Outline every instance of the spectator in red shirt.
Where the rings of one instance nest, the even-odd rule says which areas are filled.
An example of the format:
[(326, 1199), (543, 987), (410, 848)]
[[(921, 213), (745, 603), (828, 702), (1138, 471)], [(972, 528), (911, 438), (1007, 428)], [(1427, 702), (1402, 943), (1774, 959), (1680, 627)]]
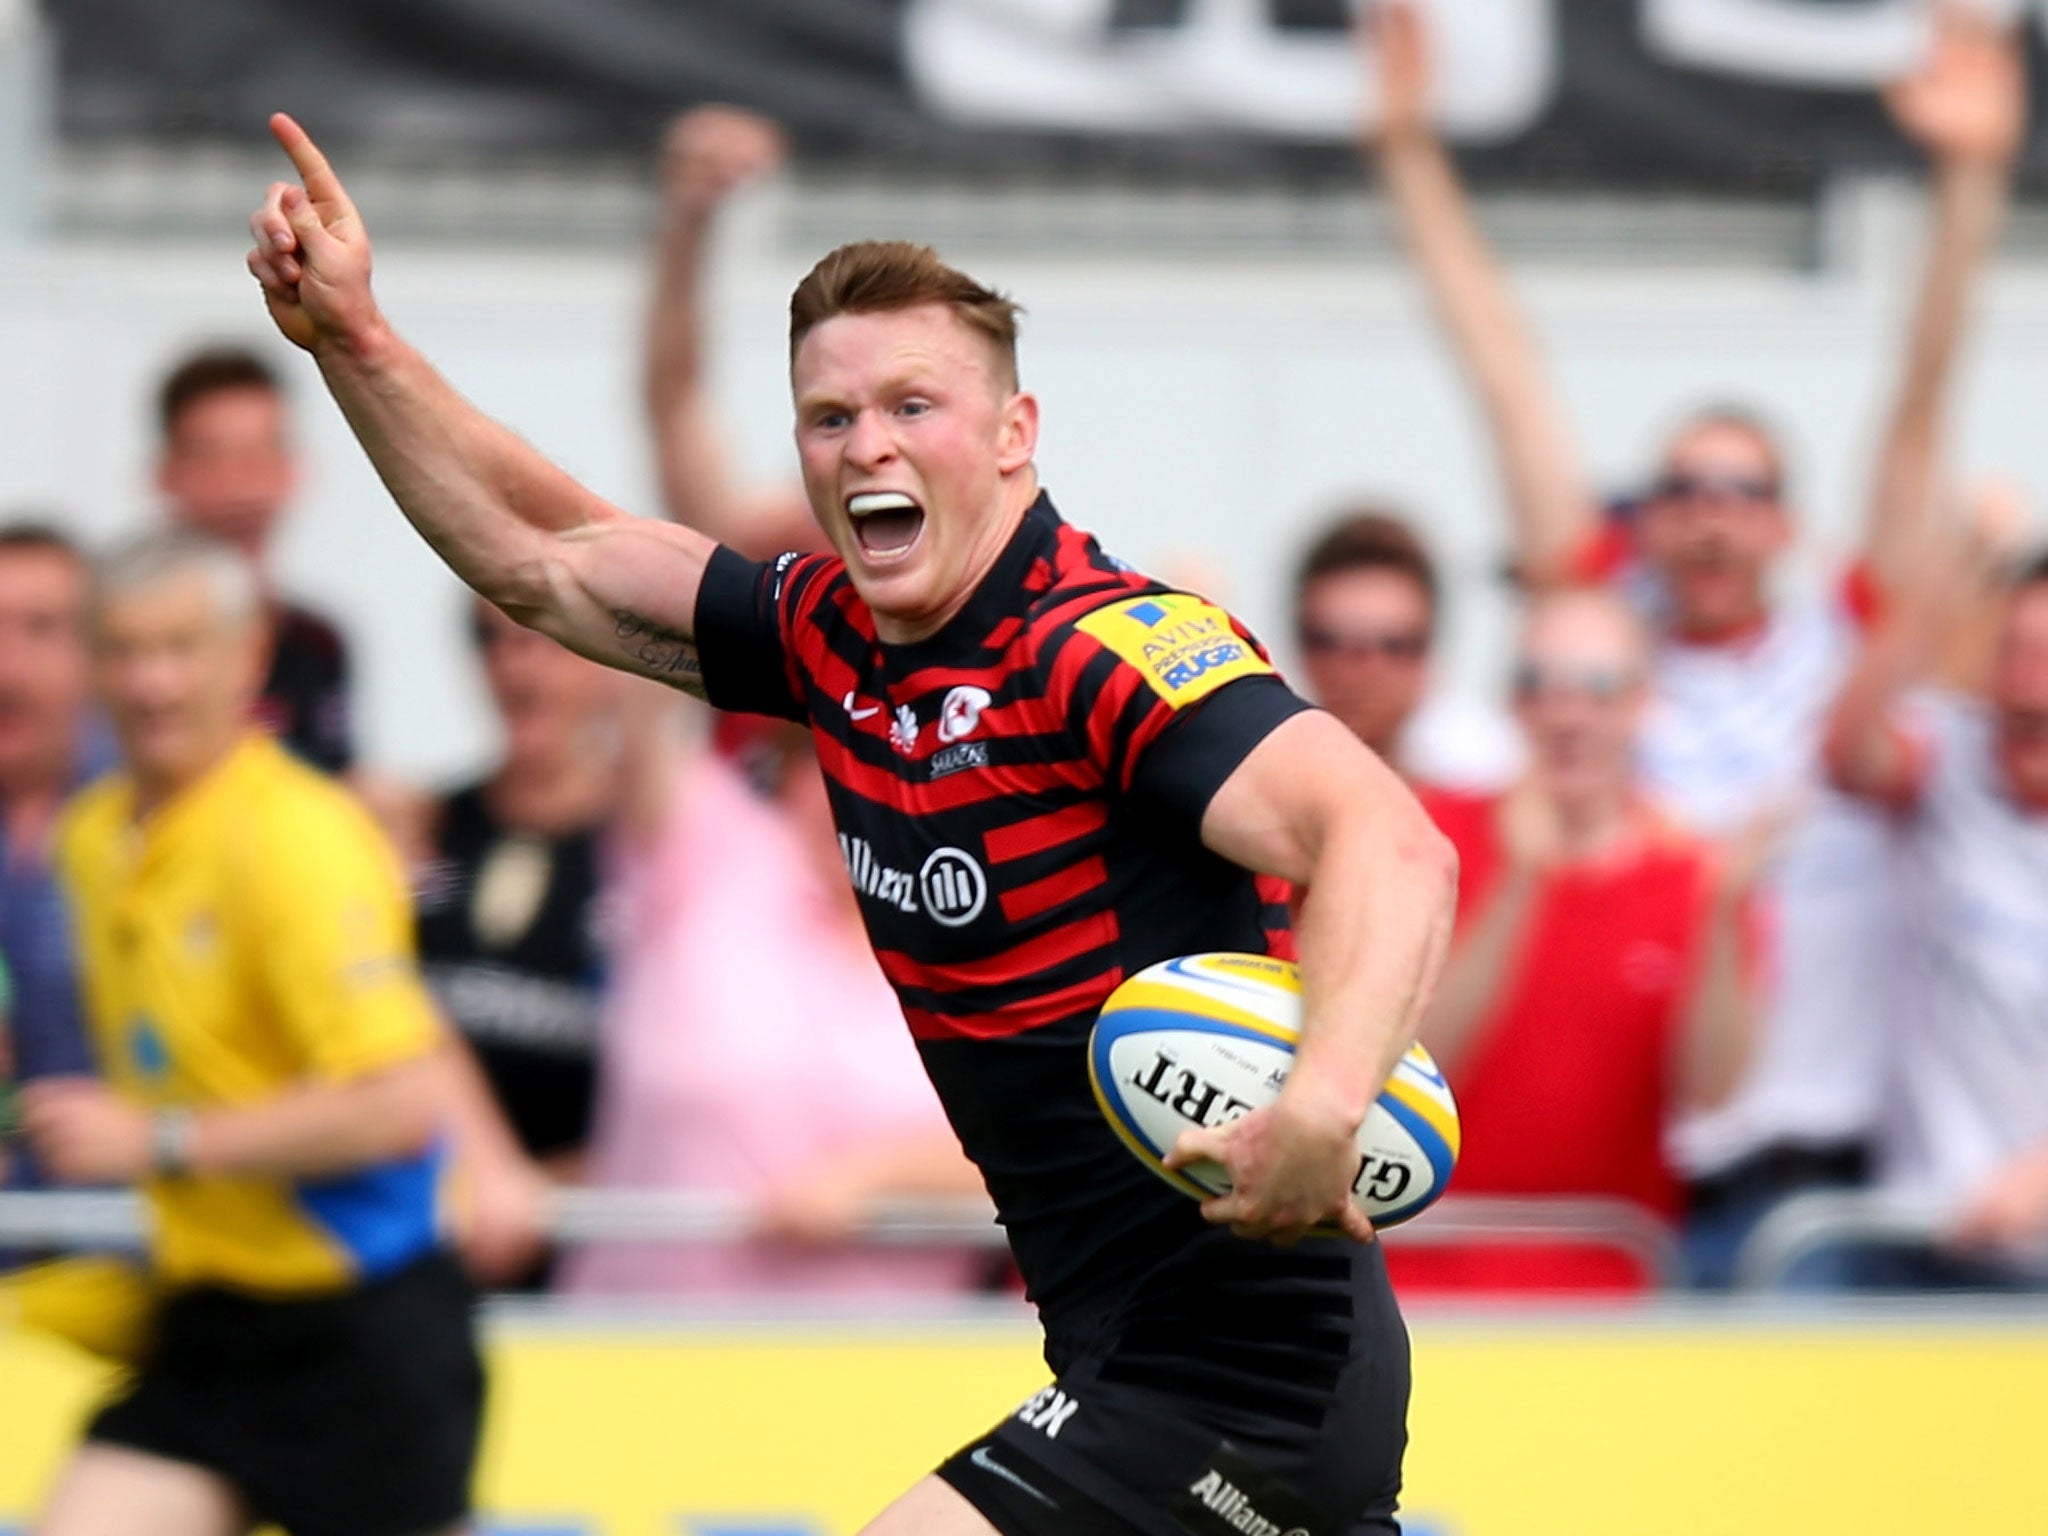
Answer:
[[(1674, 1222), (1683, 1213), (1682, 1185), (1663, 1157), (1663, 1135), (1674, 1110), (1712, 1105), (1734, 1089), (1750, 1046), (1750, 1012), (1741, 954), (1746, 871), (1727, 867), (1715, 846), (1679, 830), (1651, 810), (1639, 791), (1633, 753), (1647, 695), (1647, 643), (1638, 619), (1612, 594), (1576, 590), (1540, 599), (1527, 620), (1515, 682), (1516, 709), (1533, 759), (1527, 776), (1504, 794), (1486, 798), (1427, 792), (1424, 799), (1461, 856), (1459, 938), (1421, 1035), (1457, 1088), (1465, 1132), (1456, 1188), (1460, 1194), (1602, 1197), (1625, 1200)], [(1609, 1288), (1639, 1279), (1634, 1266), (1605, 1251), (1520, 1248), (1409, 1251), (1398, 1255), (1397, 1280), (1462, 1287)]]

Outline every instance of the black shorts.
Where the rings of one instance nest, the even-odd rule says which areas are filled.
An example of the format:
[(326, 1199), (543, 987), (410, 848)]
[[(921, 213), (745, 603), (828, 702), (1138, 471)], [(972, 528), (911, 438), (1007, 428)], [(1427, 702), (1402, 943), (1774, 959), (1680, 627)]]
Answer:
[(332, 1296), (275, 1301), (208, 1287), (182, 1292), (165, 1304), (153, 1349), (126, 1393), (99, 1412), (86, 1433), (90, 1441), (123, 1446), (215, 1471), (234, 1485), (259, 1521), (281, 1526), (293, 1536), (423, 1536), (466, 1519), (483, 1398), (483, 1372), (474, 1337), (472, 1292), (453, 1258), (438, 1252), (385, 1279)]
[[(1285, 1294), (1240, 1295), (1214, 1314), (1210, 1331), (1162, 1327), (1158, 1316), (1142, 1316), (1096, 1351), (1062, 1362), (1055, 1382), (936, 1471), (1007, 1536), (1392, 1536), (1406, 1436), (1409, 1348), (1376, 1244), (1356, 1254), (1353, 1314), (1341, 1328), (1334, 1317), (1290, 1316), (1302, 1302)], [(1265, 1307), (1262, 1320), (1244, 1308)]]

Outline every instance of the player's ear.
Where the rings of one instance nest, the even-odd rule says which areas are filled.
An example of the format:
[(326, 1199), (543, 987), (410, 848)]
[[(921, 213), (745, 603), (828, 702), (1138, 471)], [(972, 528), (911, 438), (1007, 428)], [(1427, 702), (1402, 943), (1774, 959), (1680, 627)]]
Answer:
[(1034, 459), (1039, 430), (1039, 406), (1035, 396), (1027, 392), (1018, 391), (1011, 394), (1004, 404), (998, 442), (998, 468), (1004, 474), (1011, 474), (1026, 467)]

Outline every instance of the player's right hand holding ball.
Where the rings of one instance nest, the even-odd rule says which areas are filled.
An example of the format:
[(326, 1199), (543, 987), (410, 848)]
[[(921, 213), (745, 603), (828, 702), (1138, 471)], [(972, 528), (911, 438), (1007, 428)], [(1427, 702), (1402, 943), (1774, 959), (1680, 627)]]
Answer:
[(1204, 1159), (1224, 1166), (1233, 1191), (1202, 1201), (1204, 1219), (1231, 1228), (1238, 1236), (1292, 1244), (1318, 1226), (1333, 1228), (1361, 1243), (1374, 1240), (1372, 1222), (1352, 1201), (1351, 1182), (1357, 1170), (1357, 1117), (1332, 1096), (1316, 1091), (1313, 1078), (1297, 1075), (1273, 1102), (1219, 1126), (1188, 1129), (1165, 1159), (1165, 1167), (1175, 1170)]
[(316, 353), (333, 345), (353, 350), (375, 335), (382, 325), (370, 288), (371, 246), (361, 218), (320, 150), (293, 118), (279, 112), (270, 119), (270, 129), (291, 160), (301, 183), (274, 182), (249, 224), (255, 241), (247, 265), (262, 287), (269, 313), (283, 335), (295, 344)]

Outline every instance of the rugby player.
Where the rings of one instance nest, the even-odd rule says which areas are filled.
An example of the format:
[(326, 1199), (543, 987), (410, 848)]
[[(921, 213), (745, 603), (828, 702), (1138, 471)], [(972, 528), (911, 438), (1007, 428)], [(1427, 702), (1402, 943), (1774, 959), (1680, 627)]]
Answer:
[[(388, 325), (372, 297), (367, 232), (342, 186), (306, 133), (282, 114), (271, 123), (304, 184), (275, 183), (253, 218), (250, 264), (280, 331), (307, 350), (402, 510), (457, 573), (502, 609), (587, 655), (739, 708), (810, 724), (866, 928), (954, 1127), (987, 1183), (1042, 1321), (1056, 1382), (877, 1517), (870, 1536), (1277, 1530), (1391, 1532), (1408, 1396), (1406, 1340), (1369, 1226), (1349, 1201), (1356, 1128), (1415, 1029), (1445, 952), (1455, 896), (1455, 856), (1396, 776), (1335, 720), (1298, 700), (1229, 615), (1131, 572), (1061, 520), (1035, 479), (1039, 403), (1016, 384), (1014, 306), (915, 246), (864, 243), (830, 253), (792, 298), (791, 371), (799, 455), (808, 501), (834, 552), (754, 563), (690, 528), (627, 517), (466, 404)], [(1199, 1205), (1175, 1196), (1117, 1144), (1087, 1090), (1084, 1043), (1095, 1013), (1119, 978), (1169, 955), (1292, 945), (1304, 967), (1305, 1027), (1297, 1066), (1274, 1105), (1223, 1125), (1192, 1127), (1173, 1155), (1221, 1161), (1234, 1192)], [(1354, 1239), (1297, 1238), (1327, 1219)]]
[(464, 1521), (483, 1387), (463, 1275), (441, 1245), (438, 1205), (442, 1033), (411, 956), (410, 913), (397, 863), (366, 814), (342, 788), (248, 725), (267, 653), (257, 574), (231, 546), (168, 530), (121, 547), (98, 569), (89, 621), (98, 683), (122, 751), (123, 768), (84, 790), (63, 821), (57, 863), (74, 913), (86, 1010), (101, 1077), (43, 1078), (22, 1093), (25, 1129), (50, 1176), (69, 1183), (142, 1182), (152, 1213), (151, 1269), (165, 1296), (137, 1373), (95, 1417), (37, 1528), (45, 1536), (228, 1536), (271, 1523), (299, 1536), (422, 1536)]

